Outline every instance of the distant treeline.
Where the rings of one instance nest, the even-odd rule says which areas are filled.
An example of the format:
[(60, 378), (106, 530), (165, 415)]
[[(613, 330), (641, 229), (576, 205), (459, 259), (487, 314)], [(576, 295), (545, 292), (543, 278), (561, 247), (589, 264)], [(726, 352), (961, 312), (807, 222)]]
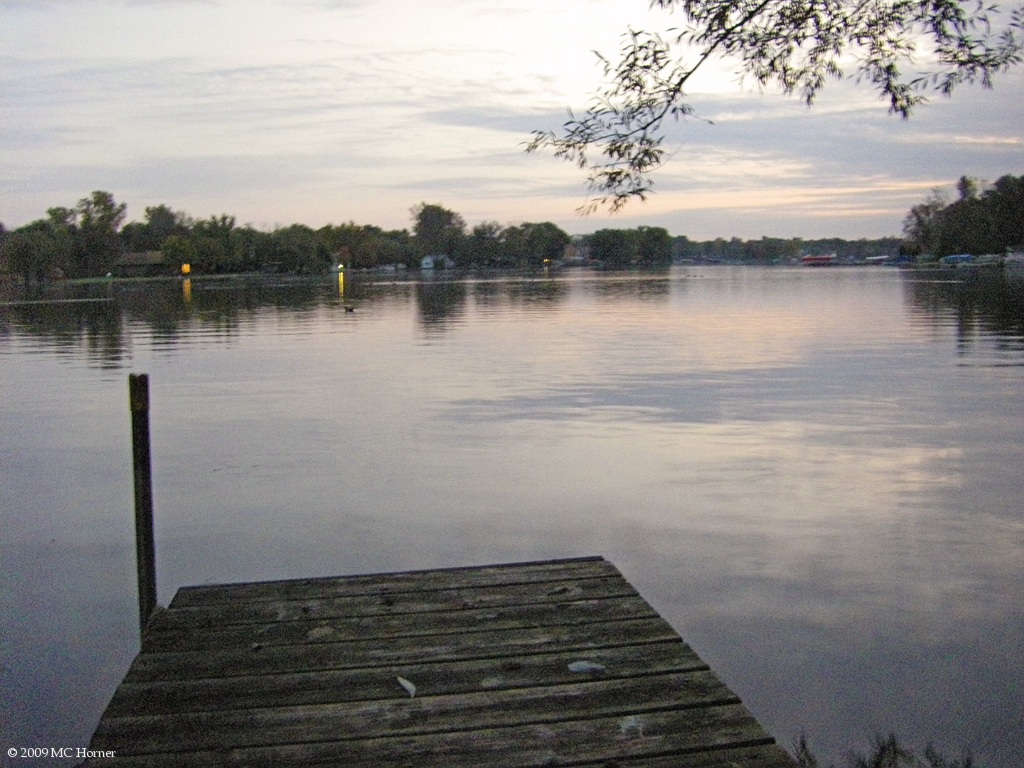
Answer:
[(16, 275), (28, 282), (59, 278), (82, 278), (118, 274), (175, 274), (187, 263), (193, 275), (260, 271), (296, 274), (321, 274), (339, 263), (350, 269), (419, 268), (426, 256), (435, 256), (435, 265), (462, 268), (529, 269), (562, 262), (591, 264), (613, 268), (666, 266), (674, 262), (786, 263), (805, 255), (836, 255), (840, 261), (861, 261), (870, 257), (927, 254), (938, 257), (952, 253), (999, 253), (1024, 244), (1024, 177), (1005, 176), (982, 192), (977, 181), (963, 177), (958, 185), (960, 199), (948, 204), (939, 191), (909, 212), (904, 225), (905, 237), (868, 240), (775, 238), (692, 241), (684, 236), (672, 238), (664, 228), (605, 229), (574, 238), (552, 222), (503, 225), (489, 220), (469, 228), (459, 214), (440, 205), (422, 203), (411, 209), (412, 229), (389, 230), (353, 222), (314, 229), (300, 223), (267, 231), (237, 225), (235, 217), (225, 214), (200, 220), (164, 205), (146, 207), (143, 222), (125, 222), (127, 206), (108, 192), (96, 191), (73, 207), (50, 207), (47, 216), (9, 233), (0, 223), (0, 274)]
[(411, 209), (412, 229), (390, 230), (352, 223), (312, 228), (298, 223), (268, 232), (237, 225), (235, 217), (225, 214), (199, 220), (165, 205), (146, 207), (143, 222), (125, 222), (127, 205), (117, 202), (111, 192), (97, 191), (74, 206), (49, 208), (47, 216), (9, 233), (0, 224), (0, 273), (21, 276), (27, 283), (58, 278), (82, 278), (118, 274), (178, 274), (186, 263), (192, 275), (255, 272), (319, 274), (342, 263), (347, 269), (412, 269), (420, 267), (425, 256), (434, 256), (435, 265), (460, 268), (527, 269), (562, 263), (580, 263), (616, 268), (666, 266), (676, 261), (771, 263), (788, 260), (805, 253), (833, 253), (851, 259), (893, 253), (900, 243), (895, 239), (868, 241), (778, 239), (691, 241), (685, 237), (671, 237), (665, 228), (604, 229), (574, 238), (552, 222), (507, 225), (486, 221), (469, 228), (459, 214), (438, 204), (423, 203)]
[(691, 241), (684, 236), (675, 238), (673, 246), (676, 260), (719, 263), (774, 264), (792, 262), (806, 255), (835, 255), (839, 261), (861, 262), (868, 258), (885, 256), (894, 257), (900, 253), (903, 241), (895, 237), (872, 239), (847, 240), (838, 238), (810, 239), (794, 238), (788, 239), (764, 237), (760, 239), (745, 241), (735, 237), (729, 240), (721, 238), (710, 241)]
[(1005, 175), (983, 190), (978, 180), (964, 176), (957, 183), (958, 200), (950, 202), (942, 190), (934, 190), (926, 201), (913, 207), (904, 220), (905, 247), (907, 252), (925, 259), (942, 257), (961, 253), (979, 255), (1005, 253), (1008, 249), (1017, 250), (1024, 248), (1024, 176)]
[(571, 236), (550, 222), (503, 226), (495, 222), (484, 222), (469, 230), (460, 215), (439, 205), (422, 203), (412, 209), (413, 228), (387, 231), (375, 226), (351, 223), (313, 228), (298, 223), (268, 232), (237, 224), (234, 216), (224, 214), (199, 220), (165, 205), (146, 207), (144, 221), (125, 223), (126, 207), (109, 192), (97, 191), (74, 206), (49, 208), (47, 216), (9, 233), (0, 224), (0, 273), (19, 275), (28, 282), (61, 277), (80, 278), (129, 273), (172, 274), (188, 263), (191, 275), (262, 271), (296, 274), (320, 274), (341, 263), (348, 269), (416, 268), (427, 255), (439, 256), (443, 266), (511, 268), (540, 266), (562, 258)]
[(418, 268), (429, 255), (436, 267), (526, 269), (559, 263), (577, 252), (582, 259), (617, 267), (667, 265), (673, 260), (672, 241), (666, 229), (645, 226), (632, 230), (602, 230), (569, 247), (574, 239), (552, 222), (505, 225), (488, 221), (469, 228), (459, 214), (438, 204), (423, 203), (411, 209), (412, 228), (387, 231), (375, 226), (351, 223), (313, 228), (298, 223), (268, 232), (237, 225), (235, 217), (225, 214), (200, 220), (164, 205), (146, 207), (144, 221), (125, 223), (126, 204), (117, 202), (111, 192), (97, 191), (74, 206), (49, 208), (47, 216), (9, 233), (0, 226), (0, 272), (22, 277), (27, 283), (59, 278), (83, 278), (117, 274), (178, 274), (186, 263), (191, 275), (263, 271), (296, 274), (320, 274), (340, 264), (347, 269)]

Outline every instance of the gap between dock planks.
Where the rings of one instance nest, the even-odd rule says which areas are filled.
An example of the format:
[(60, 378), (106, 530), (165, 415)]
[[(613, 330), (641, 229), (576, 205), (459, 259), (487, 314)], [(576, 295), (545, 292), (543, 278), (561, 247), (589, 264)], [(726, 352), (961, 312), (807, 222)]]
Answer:
[(153, 615), (142, 648), (99, 723), (89, 749), (116, 751), (117, 758), (85, 761), (88, 766), (404, 766), (431, 767), (588, 765), (625, 768), (710, 767), (781, 768), (795, 765), (730, 691), (607, 560), (589, 558), (385, 574), (181, 588), (168, 609)]

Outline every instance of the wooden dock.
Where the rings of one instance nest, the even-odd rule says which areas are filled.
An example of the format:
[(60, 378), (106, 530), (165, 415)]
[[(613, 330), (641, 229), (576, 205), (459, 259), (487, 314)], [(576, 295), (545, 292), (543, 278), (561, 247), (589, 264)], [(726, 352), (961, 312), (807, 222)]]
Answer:
[(88, 749), (115, 752), (117, 757), (86, 760), (88, 766), (308, 766), (454, 768), (585, 765), (607, 768), (730, 767), (792, 768), (795, 764), (726, 687), (609, 562), (600, 557), (542, 562), (371, 575), (181, 588), (170, 605), (152, 617), (139, 653), (102, 717)]

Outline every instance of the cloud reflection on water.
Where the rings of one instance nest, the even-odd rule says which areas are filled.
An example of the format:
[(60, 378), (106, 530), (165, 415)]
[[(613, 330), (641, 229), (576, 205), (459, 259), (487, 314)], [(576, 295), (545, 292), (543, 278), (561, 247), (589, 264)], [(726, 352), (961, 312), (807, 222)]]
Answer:
[[(4, 307), (4, 434), (14, 435), (0, 468), (4, 498), (20, 514), (3, 527), (20, 548), (18, 574), (64, 590), (53, 611), (33, 613), (32, 637), (64, 632), (96, 607), (108, 618), (120, 600), (135, 609), (120, 572), (132, 576), (124, 376), (129, 369), (153, 375), (156, 498), (161, 599), (181, 584), (403, 569), (601, 553), (612, 559), (785, 744), (800, 728), (837, 755), (855, 738), (895, 727), (912, 739), (1009, 755), (1015, 747), (1011, 687), (1023, 680), (1020, 484), (1013, 459), (1024, 436), (1011, 405), (1022, 396), (1019, 368), (957, 365), (1022, 357), (1012, 316), (877, 269), (819, 271), (706, 268), (651, 275), (358, 284), (345, 286), (358, 311), (345, 314), (336, 285), (194, 284), (187, 303), (176, 284), (164, 300), (127, 291), (103, 312), (72, 304), (59, 311)], [(28, 659), (16, 683), (26, 689), (45, 666), (30, 639), (20, 635), (14, 646)], [(111, 686), (123, 671), (120, 659), (95, 662), (93, 648), (67, 679), (82, 681), (105, 663)], [(32, 589), (16, 588), (17, 606), (39, 602)], [(83, 570), (89, 595), (75, 593), (73, 570)]]

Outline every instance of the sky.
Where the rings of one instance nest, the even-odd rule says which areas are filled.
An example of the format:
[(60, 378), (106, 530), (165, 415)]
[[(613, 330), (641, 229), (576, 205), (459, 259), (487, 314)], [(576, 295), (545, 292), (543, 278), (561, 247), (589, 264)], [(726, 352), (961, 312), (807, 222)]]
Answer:
[(525, 154), (532, 129), (557, 129), (570, 107), (579, 113), (603, 79), (594, 50), (613, 55), (628, 27), (662, 31), (680, 21), (645, 0), (10, 0), (0, 0), (0, 221), (10, 230), (103, 189), (128, 206), (128, 220), (143, 221), (146, 207), (163, 204), (199, 219), (225, 213), (262, 230), (299, 223), (315, 227), (351, 222), (394, 229), (411, 227), (411, 207), (425, 201), (456, 210), (468, 223), (552, 221), (574, 235), (606, 227), (660, 226), (691, 239), (782, 237), (898, 237), (907, 211), (938, 187), (950, 192), (960, 175), (991, 182), (1004, 174), (1024, 175), (1024, 66), (996, 78), (994, 90), (966, 86), (949, 99), (938, 98), (902, 122), (864, 85), (832, 83), (810, 110), (798, 99), (742, 84), (726, 62), (716, 63), (695, 82), (688, 101), (702, 119), (670, 125), (666, 142), (673, 159), (654, 176), (656, 194), (616, 215), (575, 213), (587, 199), (583, 172), (547, 153)]

